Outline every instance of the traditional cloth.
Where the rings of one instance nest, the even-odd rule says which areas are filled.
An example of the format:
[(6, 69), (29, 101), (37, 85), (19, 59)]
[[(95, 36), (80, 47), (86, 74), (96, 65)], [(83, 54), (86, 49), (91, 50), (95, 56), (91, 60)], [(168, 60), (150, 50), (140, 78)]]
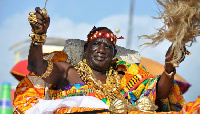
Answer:
[[(81, 97), (94, 97), (109, 107), (111, 102), (104, 96), (95, 92), (93, 89), (93, 87), (84, 83), (78, 83), (69, 85), (65, 87), (60, 90), (52, 90), (46, 91), (50, 86), (41, 79), (36, 76), (26, 76), (18, 85), (15, 92), (15, 97), (13, 103), (15, 109), (14, 113), (23, 113), (27, 112), (32, 109), (38, 105), (41, 105), (41, 101), (53, 102), (56, 100), (65, 100), (66, 98)], [(125, 61), (118, 59), (114, 59), (112, 62), (112, 67), (119, 72), (123, 71), (125, 75), (121, 80), (121, 92), (128, 101), (134, 105), (135, 101), (144, 96), (147, 96), (152, 99), (155, 104), (156, 94), (156, 86), (158, 79), (159, 81), (160, 76), (154, 76), (148, 73), (148, 71), (140, 63), (130, 64)], [(167, 111), (165, 112), (169, 114), (171, 113), (200, 112), (199, 107), (200, 109), (200, 95), (195, 102), (190, 102), (184, 106), (185, 102), (177, 84), (174, 82), (169, 94), (168, 98), (160, 100), (161, 104), (162, 111)], [(94, 107), (59, 107), (59, 105), (53, 110), (55, 114), (62, 113), (84, 112), (87, 111), (98, 111), (102, 113), (110, 113), (105, 111), (106, 108), (98, 107), (100, 108)], [(58, 52), (53, 52), (54, 55), (45, 54), (45, 57), (51, 56), (51, 61), (56, 61), (60, 58), (55, 56), (59, 55), (63, 55), (59, 61), (65, 62), (68, 56), (62, 53)], [(130, 111), (129, 114), (135, 113), (139, 114), (144, 112), (141, 111)], [(53, 100), (45, 100), (52, 97)], [(159, 113), (166, 113), (164, 112), (156, 112)], [(147, 113), (153, 113), (152, 111)]]
[[(124, 76), (121, 80), (121, 87), (122, 87), (121, 91), (126, 99), (127, 99), (134, 105), (137, 100), (141, 97), (143, 96), (147, 96), (153, 100), (155, 104), (156, 94), (156, 84), (160, 76), (154, 76), (148, 73), (144, 67), (140, 64), (139, 63), (135, 64), (129, 64), (124, 61), (118, 60), (114, 60), (113, 63), (113, 67), (114, 67), (119, 71), (123, 70), (125, 71), (125, 75)], [(14, 105), (16, 109), (15, 113), (20, 112), (24, 112), (39, 102), (39, 99), (44, 99), (45, 95), (45, 84), (43, 80), (34, 76), (28, 76), (20, 82), (17, 87), (15, 94), (15, 99), (13, 105)], [(107, 105), (110, 106), (110, 102), (109, 101), (106, 97), (96, 93), (93, 91), (92, 86), (87, 85), (83, 83), (79, 83), (75, 84), (72, 84), (62, 89), (64, 90), (50, 90), (49, 93), (53, 99), (62, 99), (66, 97), (81, 96), (92, 96), (102, 101)], [(165, 111), (180, 111), (184, 105), (186, 103), (185, 102), (177, 84), (175, 81), (168, 97), (169, 98), (163, 99), (161, 100), (162, 104), (162, 110)], [(65, 112), (68, 111), (69, 107), (65, 108), (60, 108), (55, 110), (55, 113)], [(82, 108), (84, 107), (79, 107), (76, 111), (85, 111), (87, 107)]]

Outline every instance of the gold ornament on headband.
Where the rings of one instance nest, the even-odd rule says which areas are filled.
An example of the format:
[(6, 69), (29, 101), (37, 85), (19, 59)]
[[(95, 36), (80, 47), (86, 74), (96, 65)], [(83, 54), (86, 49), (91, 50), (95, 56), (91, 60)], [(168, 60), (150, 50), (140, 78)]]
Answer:
[[(198, 0), (167, 0), (163, 1), (161, 0), (157, 0), (157, 2), (161, 5), (164, 10), (160, 13), (160, 17), (159, 17), (155, 19), (160, 19), (164, 20), (164, 24), (161, 28), (157, 29), (158, 31), (157, 33), (150, 35), (144, 35), (139, 37), (141, 37), (152, 40), (152, 42), (144, 43), (144, 44), (157, 46), (159, 44), (165, 39), (169, 40), (172, 44), (172, 50), (171, 55), (169, 54), (170, 57), (173, 53), (173, 57), (174, 56), (171, 62), (172, 64), (174, 63), (178, 63), (182, 57), (186, 55), (184, 54), (189, 54), (189, 50), (188, 52), (186, 48), (185, 50), (186, 43), (190, 43), (189, 47), (190, 45), (191, 47), (192, 43), (196, 41), (196, 37), (200, 35), (200, 12), (199, 14), (200, 8), (200, 1)], [(174, 65), (177, 66), (179, 65)]]
[(117, 37), (120, 30), (118, 29), (115, 30), (116, 34), (116, 38)]
[(117, 38), (118, 39), (124, 39), (122, 36), (118, 38), (117, 36), (110, 32), (106, 32), (96, 31), (95, 33), (91, 33), (91, 35), (92, 36), (88, 37), (87, 42), (89, 42), (97, 38), (105, 38), (112, 42), (115, 47), (116, 45)]

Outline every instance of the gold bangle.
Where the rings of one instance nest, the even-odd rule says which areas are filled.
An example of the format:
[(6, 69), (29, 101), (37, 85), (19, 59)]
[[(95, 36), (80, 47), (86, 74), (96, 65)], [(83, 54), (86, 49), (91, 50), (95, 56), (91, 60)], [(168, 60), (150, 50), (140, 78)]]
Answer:
[(32, 41), (33, 44), (36, 45), (43, 45), (45, 43), (47, 35), (45, 34), (40, 35), (38, 34), (32, 33), (28, 35), (31, 37)]
[(48, 65), (46, 70), (45, 73), (44, 73), (41, 75), (37, 77), (41, 78), (47, 78), (49, 76), (53, 69), (53, 62), (51, 60), (47, 60)]
[(170, 79), (175, 73), (175, 71), (170, 73), (167, 73), (165, 69), (164, 72)]

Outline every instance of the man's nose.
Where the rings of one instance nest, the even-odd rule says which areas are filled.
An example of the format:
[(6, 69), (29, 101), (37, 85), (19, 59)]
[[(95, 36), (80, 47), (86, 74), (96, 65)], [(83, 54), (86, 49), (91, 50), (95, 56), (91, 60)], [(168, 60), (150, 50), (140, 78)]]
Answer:
[(101, 53), (105, 53), (105, 46), (104, 45), (100, 45), (97, 50), (97, 52)]

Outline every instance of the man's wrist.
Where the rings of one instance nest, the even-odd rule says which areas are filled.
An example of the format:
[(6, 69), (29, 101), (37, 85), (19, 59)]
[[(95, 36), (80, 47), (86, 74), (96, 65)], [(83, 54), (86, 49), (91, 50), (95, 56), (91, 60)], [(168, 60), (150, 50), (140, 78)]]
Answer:
[(168, 73), (165, 69), (164, 71), (165, 75), (170, 78), (174, 77), (174, 76), (176, 73), (176, 71), (175, 71)]
[(38, 34), (32, 33), (28, 35), (31, 37), (32, 41), (33, 44), (36, 45), (43, 45), (45, 43), (47, 35), (45, 34), (39, 35), (41, 34)]
[(171, 63), (165, 63), (164, 71), (165, 75), (166, 75), (170, 78), (176, 74), (176, 68), (174, 67), (173, 66)]
[(168, 74), (177, 70), (176, 69), (171, 63), (165, 63), (164, 70), (165, 68), (165, 70)]

